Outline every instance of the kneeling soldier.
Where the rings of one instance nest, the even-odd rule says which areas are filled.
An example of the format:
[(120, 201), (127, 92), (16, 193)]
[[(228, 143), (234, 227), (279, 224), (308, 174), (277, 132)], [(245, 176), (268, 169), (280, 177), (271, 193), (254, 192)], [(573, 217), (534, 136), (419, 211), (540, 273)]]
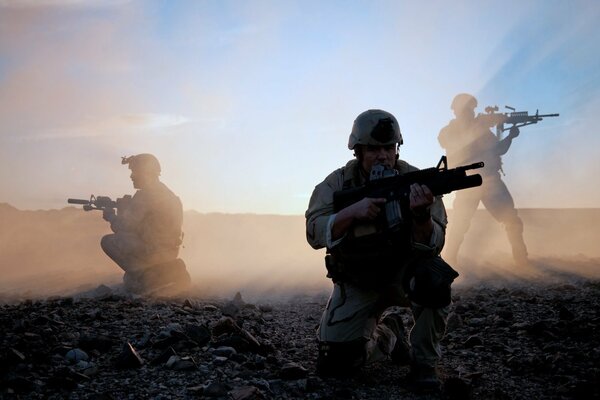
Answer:
[[(332, 293), (322, 317), (318, 331), (319, 349), (317, 364), (318, 373), (323, 376), (341, 376), (351, 374), (364, 364), (390, 357), (398, 363), (412, 365), (409, 377), (420, 389), (437, 389), (441, 385), (435, 367), (440, 358), (440, 342), (445, 332), (451, 285), (434, 285), (428, 275), (437, 268), (450, 268), (439, 256), (444, 243), (447, 218), (442, 199), (435, 197), (426, 185), (412, 184), (407, 202), (409, 212), (400, 226), (393, 231), (379, 229), (377, 222), (386, 215), (386, 198), (367, 197), (337, 211), (334, 206), (334, 193), (366, 185), (376, 168), (390, 170), (396, 175), (418, 170), (399, 158), (398, 152), (403, 140), (396, 118), (390, 113), (380, 110), (369, 110), (360, 114), (354, 122), (347, 147), (354, 151), (355, 159), (333, 172), (315, 187), (305, 216), (308, 243), (315, 249), (327, 247), (326, 266), (334, 284)], [(396, 306), (408, 306), (412, 309), (414, 323), (407, 340), (402, 319)]]

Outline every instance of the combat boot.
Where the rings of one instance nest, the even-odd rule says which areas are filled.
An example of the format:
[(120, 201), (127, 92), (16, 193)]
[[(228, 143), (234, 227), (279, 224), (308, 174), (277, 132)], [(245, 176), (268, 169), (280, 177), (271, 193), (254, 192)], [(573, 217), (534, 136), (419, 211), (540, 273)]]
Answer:
[(390, 356), (393, 362), (400, 365), (409, 365), (411, 358), (409, 345), (407, 341), (407, 337), (403, 322), (401, 315), (396, 312), (389, 312), (383, 315), (381, 323), (385, 325), (393, 332), (396, 337), (396, 342)]

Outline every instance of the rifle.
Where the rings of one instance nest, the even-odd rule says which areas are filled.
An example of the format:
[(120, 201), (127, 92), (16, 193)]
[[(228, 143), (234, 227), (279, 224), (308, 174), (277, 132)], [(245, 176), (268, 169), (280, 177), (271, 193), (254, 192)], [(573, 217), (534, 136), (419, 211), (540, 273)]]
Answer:
[(467, 171), (484, 167), (484, 163), (480, 162), (448, 169), (446, 156), (442, 156), (437, 166), (400, 175), (394, 170), (387, 169), (383, 166), (377, 165), (372, 168), (370, 180), (363, 186), (338, 191), (334, 193), (334, 211), (336, 212), (367, 197), (374, 198), (385, 198), (386, 200), (383, 225), (384, 229), (392, 229), (404, 222), (403, 214), (409, 216), (408, 210), (410, 187), (413, 183), (426, 185), (435, 196), (451, 193), (453, 191), (479, 186), (482, 184), (482, 178), (480, 174), (466, 175)]
[(126, 195), (121, 198), (117, 198), (116, 201), (111, 200), (111, 198), (106, 196), (95, 196), (92, 194), (89, 200), (68, 198), (67, 202), (70, 204), (76, 204), (83, 205), (83, 211), (99, 210), (112, 209), (116, 209), (118, 214), (125, 208), (132, 198), (131, 195)]
[[(559, 117), (558, 113), (540, 115), (538, 109), (534, 115), (529, 115), (528, 111), (515, 111), (515, 108), (508, 106), (504, 107), (512, 111), (509, 113), (497, 113), (498, 109), (498, 106), (489, 106), (485, 108), (485, 114), (478, 114), (477, 119), (486, 121), (490, 127), (492, 126), (496, 126), (496, 134), (498, 138), (501, 138), (503, 132), (517, 126), (517, 128), (537, 123), (547, 117)], [(508, 128), (503, 127), (506, 124), (512, 124), (512, 126)]]

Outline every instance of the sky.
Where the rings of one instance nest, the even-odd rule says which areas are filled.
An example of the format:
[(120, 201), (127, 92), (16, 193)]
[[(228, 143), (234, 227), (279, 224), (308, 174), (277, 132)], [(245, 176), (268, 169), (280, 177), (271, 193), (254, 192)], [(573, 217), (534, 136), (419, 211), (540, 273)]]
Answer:
[[(117, 197), (133, 192), (128, 169), (119, 162), (122, 156), (153, 152), (162, 163), (162, 179), (182, 200), (184, 209), (211, 212), (303, 215), (314, 186), (354, 156), (346, 146), (354, 118), (366, 109), (381, 108), (396, 115), (404, 137), (401, 158), (422, 169), (436, 165), (443, 152), (436, 139), (440, 129), (453, 117), (449, 105), (456, 94), (466, 92), (477, 96), (481, 112), (486, 105), (512, 106), (521, 111), (561, 114), (523, 129), (504, 158), (505, 180), (518, 208), (600, 207), (600, 138), (597, 121), (600, 103), (600, 2), (538, 0), (502, 1), (242, 1), (0, 0), (0, 200), (21, 209), (57, 209), (67, 206), (66, 198), (88, 198), (91, 194)], [(450, 195), (445, 206), (452, 207)]]

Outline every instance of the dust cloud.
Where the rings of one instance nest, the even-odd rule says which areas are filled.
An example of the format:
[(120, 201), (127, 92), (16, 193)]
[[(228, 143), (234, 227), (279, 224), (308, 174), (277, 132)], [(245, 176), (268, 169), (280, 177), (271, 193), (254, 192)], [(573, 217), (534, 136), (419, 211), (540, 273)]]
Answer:
[[(325, 276), (324, 251), (314, 251), (305, 241), (303, 216), (258, 215), (254, 214), (204, 214), (187, 210), (184, 214), (184, 246), (179, 254), (185, 261), (192, 278), (192, 296), (231, 298), (238, 290), (247, 299), (327, 295), (332, 284)], [(85, 212), (72, 206), (60, 210), (28, 211), (19, 210), (7, 204), (0, 204), (0, 298), (40, 298), (58, 295), (72, 295), (93, 289), (100, 285), (119, 286), (123, 272), (103, 254), (99, 244), (101, 237), (111, 231), (99, 212)], [(463, 244), (456, 268), (460, 274), (456, 285), (485, 285), (540, 282), (567, 283), (584, 279), (600, 279), (600, 248), (596, 245), (600, 236), (600, 209), (520, 209), (519, 213), (525, 225), (525, 236), (532, 262), (528, 268), (513, 267), (509, 246), (501, 225), (495, 222), (485, 210), (478, 210)], [(449, 219), (452, 224), (452, 213), (449, 209)]]
[[(567, 283), (584, 279), (600, 279), (600, 248), (596, 245), (600, 239), (600, 209), (595, 208), (585, 209), (563, 209), (519, 209), (518, 212), (524, 224), (524, 239), (528, 249), (531, 264), (527, 266), (516, 266), (512, 258), (511, 249), (503, 225), (494, 220), (487, 210), (481, 209), (476, 212), (459, 253), (458, 261), (455, 267), (461, 274), (455, 284), (460, 285), (484, 284), (489, 285), (515, 283)], [(452, 225), (452, 210), (448, 210), (449, 225)]]

